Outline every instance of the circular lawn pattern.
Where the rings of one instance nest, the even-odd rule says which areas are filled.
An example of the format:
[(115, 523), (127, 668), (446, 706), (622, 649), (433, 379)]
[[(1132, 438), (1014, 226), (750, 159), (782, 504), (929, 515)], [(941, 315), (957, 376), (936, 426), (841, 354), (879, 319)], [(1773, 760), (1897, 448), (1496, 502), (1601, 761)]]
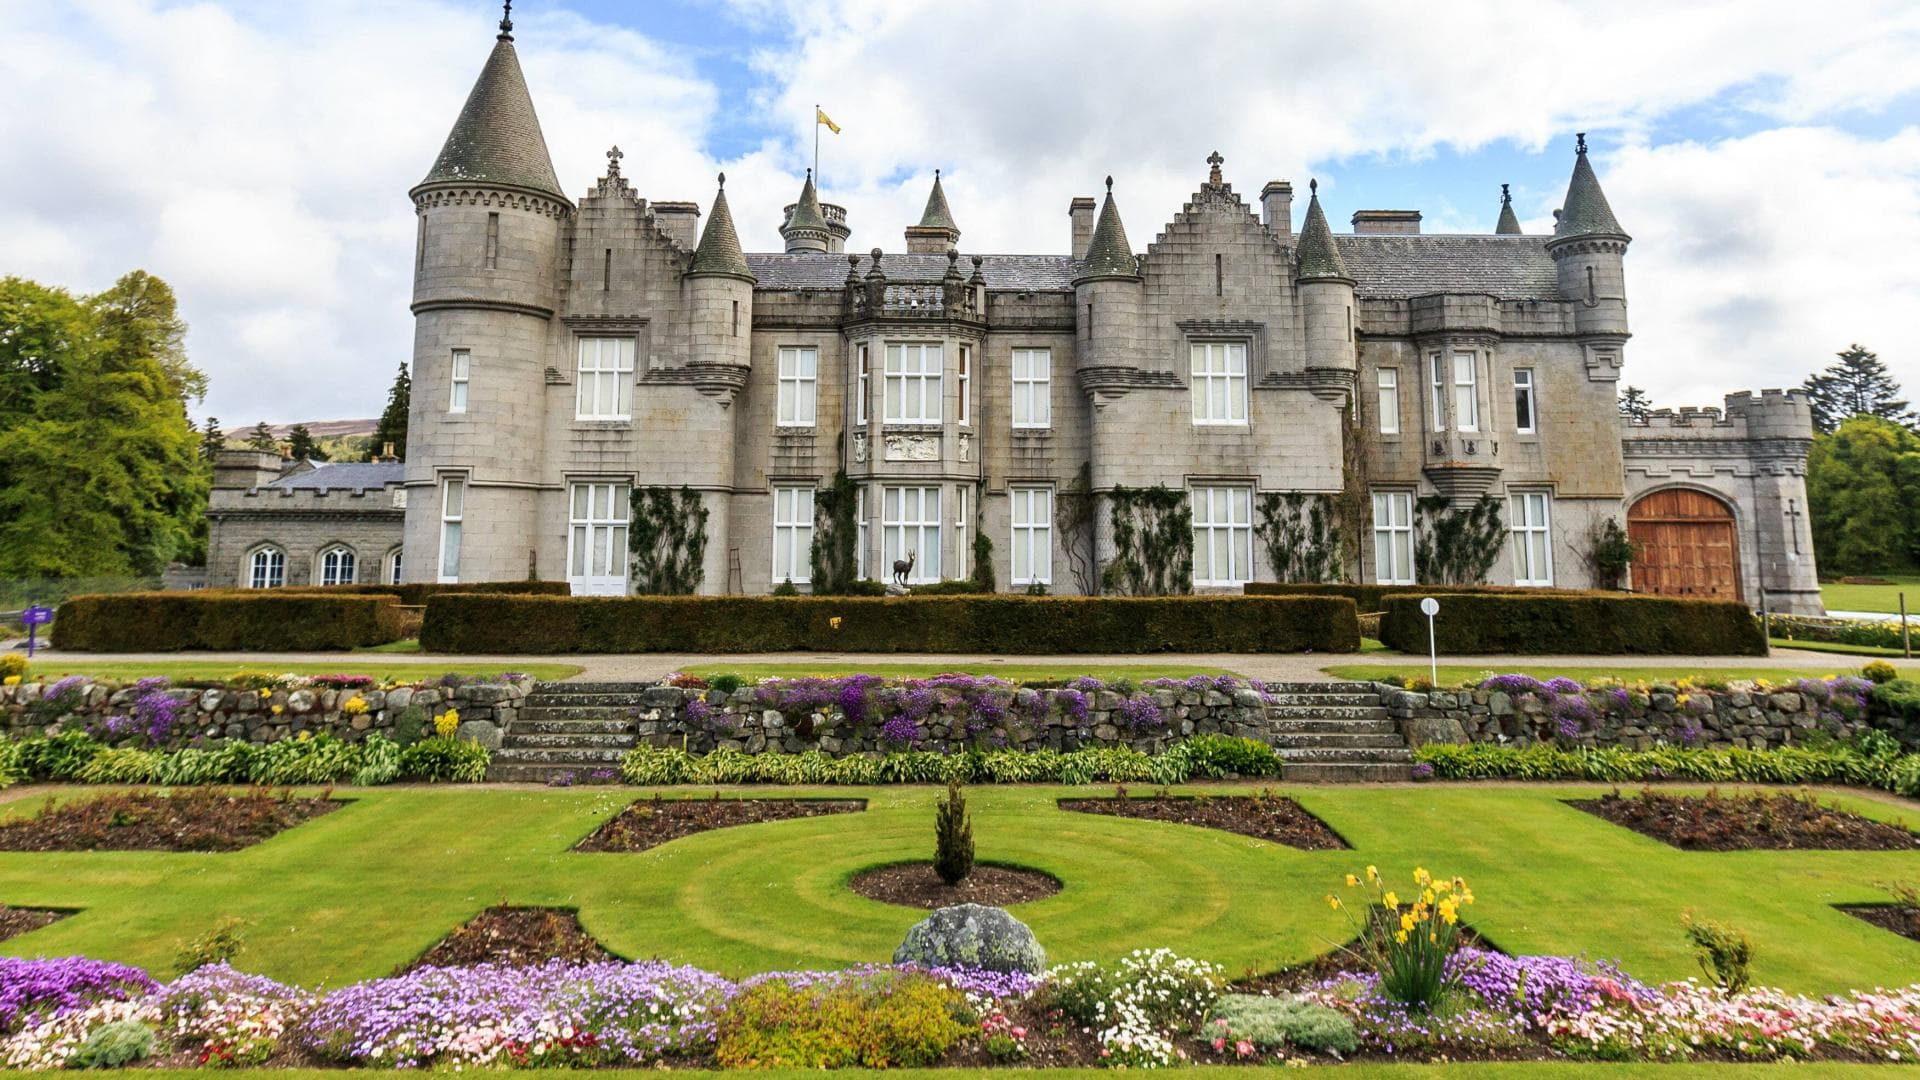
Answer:
[(862, 871), (850, 878), (849, 887), (862, 896), (882, 902), (927, 910), (970, 903), (1000, 908), (1034, 901), (1059, 893), (1063, 884), (1047, 873), (1022, 867), (977, 863), (967, 878), (951, 887), (940, 878), (929, 861), (888, 864)]

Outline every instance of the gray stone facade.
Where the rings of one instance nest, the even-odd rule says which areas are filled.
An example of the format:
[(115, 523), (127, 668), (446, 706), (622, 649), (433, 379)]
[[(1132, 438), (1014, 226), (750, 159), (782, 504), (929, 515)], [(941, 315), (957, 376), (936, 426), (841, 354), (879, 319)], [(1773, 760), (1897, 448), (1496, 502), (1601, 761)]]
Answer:
[(1115, 553), (1102, 511), (1089, 559), (1053, 521), (1059, 496), (1086, 465), (1096, 492), (1161, 484), (1191, 493), (1197, 525), (1195, 589), (1224, 590), (1275, 576), (1254, 533), (1259, 495), (1296, 492), (1327, 499), (1355, 487), (1379, 497), (1380, 514), (1349, 513), (1347, 574), (1357, 580), (1411, 580), (1413, 539), (1391, 520), (1436, 495), (1455, 508), (1492, 494), (1510, 522), (1534, 512), (1543, 537), (1516, 535), (1490, 580), (1587, 587), (1589, 534), (1647, 492), (1684, 485), (1727, 501), (1741, 529), (1738, 595), (1771, 594), (1777, 610), (1818, 610), (1811, 550), (1795, 552), (1790, 509), (1803, 509), (1808, 417), (1794, 395), (1733, 396), (1723, 416), (1624, 428), (1615, 406), (1629, 335), (1624, 260), (1629, 241), (1608, 207), (1581, 142), (1556, 233), (1522, 236), (1508, 205), (1491, 235), (1421, 235), (1417, 212), (1357, 211), (1352, 233), (1333, 235), (1315, 191), (1295, 234), (1292, 184), (1269, 180), (1252, 203), (1235, 191), (1216, 153), (1195, 191), (1140, 253), (1128, 242), (1111, 177), (1103, 200), (1075, 197), (1052, 254), (972, 254), (961, 241), (967, 191), (937, 178), (924, 216), (891, 252), (855, 243), (847, 210), (821, 200), (810, 175), (786, 216), (784, 252), (744, 253), (724, 201), (772, 194), (721, 190), (702, 228), (697, 204), (652, 200), (631, 185), (612, 150), (604, 174), (577, 200), (561, 190), (508, 34), (503, 31), (433, 170), (411, 193), (417, 220), (412, 408), (405, 468), (404, 576), (410, 581), (569, 578), (580, 592), (626, 592), (623, 512), (597, 509), (643, 486), (689, 487), (709, 511), (703, 592), (764, 593), (788, 577), (807, 588), (810, 494), (843, 466), (862, 489), (861, 562), (876, 580), (911, 550), (916, 581), (968, 576), (976, 532), (989, 536), (1000, 588), (1083, 592), (1074, 564), (1099, 565)]
[(397, 581), (406, 499), (399, 462), (323, 463), (282, 461), (277, 453), (228, 449), (219, 455), (209, 499), (209, 530), (206, 585), (216, 588), (249, 587), (259, 584), (304, 585), (328, 583), (381, 584)]

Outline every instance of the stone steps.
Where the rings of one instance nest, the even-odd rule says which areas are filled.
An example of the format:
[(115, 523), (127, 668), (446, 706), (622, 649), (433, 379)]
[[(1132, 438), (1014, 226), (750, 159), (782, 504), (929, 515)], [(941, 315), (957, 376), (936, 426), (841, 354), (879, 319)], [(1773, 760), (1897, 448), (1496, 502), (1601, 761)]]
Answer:
[(1380, 695), (1376, 693), (1320, 693), (1291, 692), (1282, 694), (1268, 694), (1267, 699), (1268, 708), (1302, 708), (1376, 706), (1380, 705)]
[(565, 706), (546, 704), (522, 707), (521, 716), (530, 720), (568, 722), (620, 722), (630, 726), (635, 722), (637, 709), (626, 705), (579, 705)]
[(556, 716), (548, 712), (533, 718), (522, 718), (515, 721), (513, 731), (531, 734), (630, 734), (635, 730), (635, 723), (631, 718), (591, 716), (587, 717)]
[(1397, 731), (1366, 733), (1340, 731), (1326, 732), (1289, 733), (1285, 738), (1285, 745), (1282, 749), (1283, 755), (1289, 751), (1315, 749), (1395, 750), (1405, 753), (1407, 749), (1405, 741)]
[(1302, 734), (1345, 733), (1360, 735), (1387, 734), (1398, 735), (1398, 724), (1389, 718), (1358, 720), (1329, 719), (1309, 716), (1270, 719), (1269, 724), (1276, 738)]
[(627, 750), (635, 746), (635, 737), (629, 733), (569, 733), (557, 734), (527, 733), (516, 730), (504, 736), (502, 750), (537, 749), (565, 750), (570, 749), (602, 749)]
[(490, 781), (544, 782), (562, 773), (584, 774), (599, 769), (617, 769), (626, 753), (637, 744), (635, 712), (640, 708), (649, 685), (628, 683), (560, 683), (539, 683), (529, 695), (517, 719), (503, 737), (501, 749), (495, 751), (489, 771)]
[(1389, 719), (1389, 714), (1385, 708), (1376, 704), (1371, 706), (1339, 706), (1317, 707), (1295, 706), (1268, 706), (1267, 717), (1275, 721), (1293, 719), (1310, 720), (1359, 721), (1372, 721)]

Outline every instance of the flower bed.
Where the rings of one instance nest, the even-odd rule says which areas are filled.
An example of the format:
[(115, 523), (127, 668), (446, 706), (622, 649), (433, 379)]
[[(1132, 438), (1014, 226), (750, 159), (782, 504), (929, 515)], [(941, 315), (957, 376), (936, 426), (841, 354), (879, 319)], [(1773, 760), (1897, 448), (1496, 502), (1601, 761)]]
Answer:
[(866, 808), (865, 800), (777, 799), (722, 799), (717, 791), (712, 799), (665, 799), (660, 796), (632, 803), (576, 845), (575, 850), (589, 852), (634, 852), (643, 851), (680, 838), (720, 828), (818, 816), (861, 812)]
[(1044, 872), (1025, 868), (977, 862), (968, 876), (951, 886), (941, 879), (930, 862), (910, 862), (872, 868), (852, 876), (847, 886), (860, 895), (881, 902), (930, 910), (960, 904), (975, 904), (1002, 907), (1041, 899), (1059, 893), (1061, 881)]
[(1723, 796), (1717, 789), (1700, 796), (1677, 795), (1648, 789), (1633, 797), (1622, 797), (1618, 789), (1598, 799), (1574, 800), (1569, 804), (1596, 816), (1681, 849), (1719, 851), (1807, 849), (1824, 850), (1920, 850), (1920, 837), (1900, 825), (1881, 822), (1821, 803), (1811, 795), (1745, 791)]
[(516, 967), (538, 966), (552, 961), (579, 964), (613, 960), (613, 955), (583, 929), (574, 910), (545, 907), (519, 907), (503, 905), (488, 908), (455, 929), (400, 973), (431, 967), (467, 967), (488, 964)]
[(1059, 799), (1058, 806), (1065, 811), (1159, 821), (1222, 830), (1305, 850), (1345, 849), (1350, 847), (1336, 832), (1293, 800), (1265, 790), (1255, 796), (1175, 796), (1162, 793), (1146, 797), (1131, 796), (1121, 787), (1111, 799)]
[(0, 904), (0, 941), (36, 930), (68, 916), (73, 912), (46, 909), (14, 907)]
[(0, 850), (41, 852), (114, 850), (233, 851), (247, 847), (344, 805), (329, 797), (295, 798), (290, 791), (278, 795), (258, 789), (242, 793), (197, 789), (175, 793), (113, 792), (81, 800), (61, 802), (50, 796), (40, 811), (33, 816), (0, 821)]

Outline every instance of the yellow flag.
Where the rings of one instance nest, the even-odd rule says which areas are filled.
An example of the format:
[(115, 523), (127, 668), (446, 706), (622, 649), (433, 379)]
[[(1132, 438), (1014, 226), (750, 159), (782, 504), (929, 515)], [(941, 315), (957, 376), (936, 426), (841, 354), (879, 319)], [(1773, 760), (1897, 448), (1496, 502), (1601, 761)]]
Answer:
[(816, 105), (816, 124), (823, 124), (829, 128), (831, 132), (837, 135), (841, 132), (841, 128)]

